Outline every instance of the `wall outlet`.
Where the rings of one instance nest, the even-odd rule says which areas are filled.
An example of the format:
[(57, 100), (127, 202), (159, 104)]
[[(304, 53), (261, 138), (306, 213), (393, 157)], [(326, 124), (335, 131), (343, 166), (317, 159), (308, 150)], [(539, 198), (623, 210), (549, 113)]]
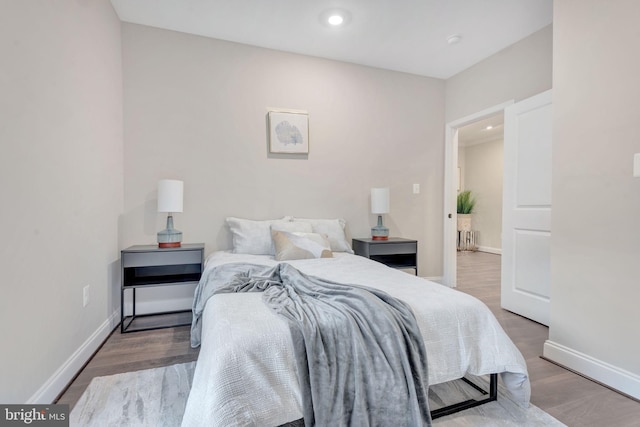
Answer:
[(634, 157), (633, 176), (636, 177), (640, 177), (640, 153), (637, 153), (633, 155), (635, 156)]
[(86, 307), (89, 303), (89, 290), (90, 286), (88, 285), (83, 288), (83, 307)]
[(419, 194), (420, 192), (420, 184), (413, 184), (413, 194)]

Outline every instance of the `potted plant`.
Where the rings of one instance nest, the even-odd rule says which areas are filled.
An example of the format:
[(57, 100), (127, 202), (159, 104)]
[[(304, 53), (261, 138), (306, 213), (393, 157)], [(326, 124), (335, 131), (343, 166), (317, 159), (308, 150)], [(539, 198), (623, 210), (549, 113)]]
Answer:
[(471, 215), (475, 206), (476, 200), (472, 195), (470, 190), (465, 190), (458, 194), (457, 199), (457, 227), (459, 231), (471, 231)]

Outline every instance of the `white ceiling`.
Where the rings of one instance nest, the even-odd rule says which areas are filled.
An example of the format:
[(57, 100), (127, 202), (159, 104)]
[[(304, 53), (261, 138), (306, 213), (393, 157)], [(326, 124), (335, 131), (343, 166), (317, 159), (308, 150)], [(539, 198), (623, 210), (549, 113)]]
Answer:
[(504, 114), (501, 113), (496, 115), (467, 125), (459, 129), (458, 134), (458, 140), (459, 146), (464, 147), (486, 142), (494, 141), (498, 139), (503, 139), (504, 129)]
[[(537, 31), (552, 22), (552, 0), (110, 0), (122, 21), (145, 25), (290, 52), (326, 58), (438, 78), (447, 78)], [(331, 28), (321, 22), (320, 16), (328, 10), (337, 8), (350, 12), (350, 23), (340, 28)], [(455, 34), (461, 35), (461, 42), (451, 45), (447, 44), (447, 38)]]

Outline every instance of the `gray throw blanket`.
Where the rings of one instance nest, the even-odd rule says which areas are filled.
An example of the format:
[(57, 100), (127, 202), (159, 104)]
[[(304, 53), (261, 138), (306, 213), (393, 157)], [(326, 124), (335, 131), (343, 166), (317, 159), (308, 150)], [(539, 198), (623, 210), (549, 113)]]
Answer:
[(336, 283), (305, 275), (288, 264), (280, 264), (274, 267), (238, 263), (219, 266), (206, 271), (196, 289), (193, 311), (192, 347), (200, 345), (201, 316), (208, 298), (218, 293), (243, 292), (264, 292), (263, 300), (268, 307), (288, 321), (293, 341), (302, 397), (304, 420), (306, 426), (431, 426), (431, 420), (428, 405), (428, 377), (425, 347), (413, 313), (408, 305), (376, 289)]

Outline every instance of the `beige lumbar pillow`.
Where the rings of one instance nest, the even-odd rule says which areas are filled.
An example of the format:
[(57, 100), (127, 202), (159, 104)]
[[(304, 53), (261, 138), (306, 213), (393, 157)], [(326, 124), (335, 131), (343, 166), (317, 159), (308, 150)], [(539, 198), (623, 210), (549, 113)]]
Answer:
[(316, 233), (298, 232), (293, 232), (273, 230), (271, 232), (273, 241), (275, 246), (275, 259), (280, 261), (287, 260), (325, 258), (329, 258), (333, 257), (329, 241), (326, 235)]

